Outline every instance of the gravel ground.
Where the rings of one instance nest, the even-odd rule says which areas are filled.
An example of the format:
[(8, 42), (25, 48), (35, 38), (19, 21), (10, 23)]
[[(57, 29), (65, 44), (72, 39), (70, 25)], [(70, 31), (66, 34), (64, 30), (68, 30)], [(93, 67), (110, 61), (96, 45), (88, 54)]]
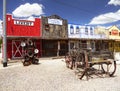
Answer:
[(21, 62), (14, 63), (10, 63), (9, 62), (8, 67), (3, 68), (1, 63), (0, 66), (0, 91), (120, 91), (120, 65), (117, 65), (117, 70), (115, 74), (115, 77), (106, 77), (102, 78), (98, 77), (94, 77), (90, 79), (87, 81), (85, 77), (83, 80), (80, 80), (75, 76), (74, 71), (67, 68), (66, 67), (64, 61), (61, 61), (65, 59), (40, 59), (40, 64), (38, 65), (32, 65), (25, 67), (23, 66)]

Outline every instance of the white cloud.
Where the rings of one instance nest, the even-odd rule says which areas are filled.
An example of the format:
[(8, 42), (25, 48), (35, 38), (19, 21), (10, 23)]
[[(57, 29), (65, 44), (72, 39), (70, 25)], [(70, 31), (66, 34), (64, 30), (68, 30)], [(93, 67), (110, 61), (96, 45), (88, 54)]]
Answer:
[(114, 6), (120, 5), (120, 0), (110, 0), (108, 3), (108, 5), (116, 5)]
[(21, 5), (15, 9), (12, 13), (15, 17), (29, 17), (33, 15), (39, 16), (43, 14), (44, 14), (43, 9), (43, 5), (42, 4), (32, 3), (34, 4), (27, 3), (23, 5)]
[[(31, 16), (27, 18), (27, 20), (34, 21), (35, 21), (35, 19), (36, 17)], [(36, 18), (41, 18), (41, 16), (40, 16)]]
[(102, 14), (93, 18), (89, 24), (105, 24), (119, 21), (120, 19), (120, 9), (116, 12), (111, 12), (104, 14)]
[(31, 16), (26, 20), (35, 21), (35, 18), (32, 16)]

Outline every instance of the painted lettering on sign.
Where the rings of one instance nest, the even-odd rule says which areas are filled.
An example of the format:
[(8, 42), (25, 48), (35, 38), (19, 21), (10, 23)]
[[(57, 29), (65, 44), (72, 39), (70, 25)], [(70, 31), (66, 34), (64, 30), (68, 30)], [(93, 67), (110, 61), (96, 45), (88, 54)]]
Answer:
[(20, 25), (29, 26), (34, 26), (34, 22), (30, 21), (24, 21), (14, 20), (14, 24), (16, 25)]
[(56, 19), (48, 19), (48, 23), (51, 24), (62, 25), (62, 20)]
[(118, 35), (119, 33), (119, 31), (115, 29), (111, 31), (111, 34), (114, 35)]

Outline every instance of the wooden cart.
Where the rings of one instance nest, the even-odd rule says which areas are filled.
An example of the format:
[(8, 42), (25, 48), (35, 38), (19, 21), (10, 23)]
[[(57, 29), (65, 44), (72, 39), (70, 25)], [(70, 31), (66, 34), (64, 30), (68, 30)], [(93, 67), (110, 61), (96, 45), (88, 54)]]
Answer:
[(75, 73), (81, 80), (85, 75), (88, 81), (89, 76), (90, 77), (92, 77), (92, 75), (96, 75), (102, 77), (104, 76), (102, 75), (106, 75), (111, 77), (112, 76), (113, 76), (116, 70), (116, 61), (114, 59), (113, 52), (107, 51), (109, 50), (105, 51), (98, 51), (92, 52), (91, 49), (77, 49), (76, 51), (72, 50), (68, 53), (67, 54), (65, 57), (66, 65), (67, 67), (75, 70)]

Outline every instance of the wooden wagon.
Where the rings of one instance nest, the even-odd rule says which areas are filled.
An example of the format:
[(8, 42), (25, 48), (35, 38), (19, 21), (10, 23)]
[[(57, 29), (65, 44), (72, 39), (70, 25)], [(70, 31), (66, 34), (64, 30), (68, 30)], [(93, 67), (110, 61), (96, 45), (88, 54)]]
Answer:
[(66, 54), (65, 59), (66, 65), (67, 67), (75, 70), (75, 73), (81, 80), (85, 75), (88, 80), (89, 77), (93, 77), (90, 75), (96, 75), (102, 77), (104, 76), (102, 75), (111, 76), (109, 77), (113, 76), (116, 70), (116, 61), (114, 59), (113, 52), (106, 50), (107, 51), (100, 50), (102, 51), (94, 51), (93, 53), (91, 49), (74, 49), (72, 50)]

